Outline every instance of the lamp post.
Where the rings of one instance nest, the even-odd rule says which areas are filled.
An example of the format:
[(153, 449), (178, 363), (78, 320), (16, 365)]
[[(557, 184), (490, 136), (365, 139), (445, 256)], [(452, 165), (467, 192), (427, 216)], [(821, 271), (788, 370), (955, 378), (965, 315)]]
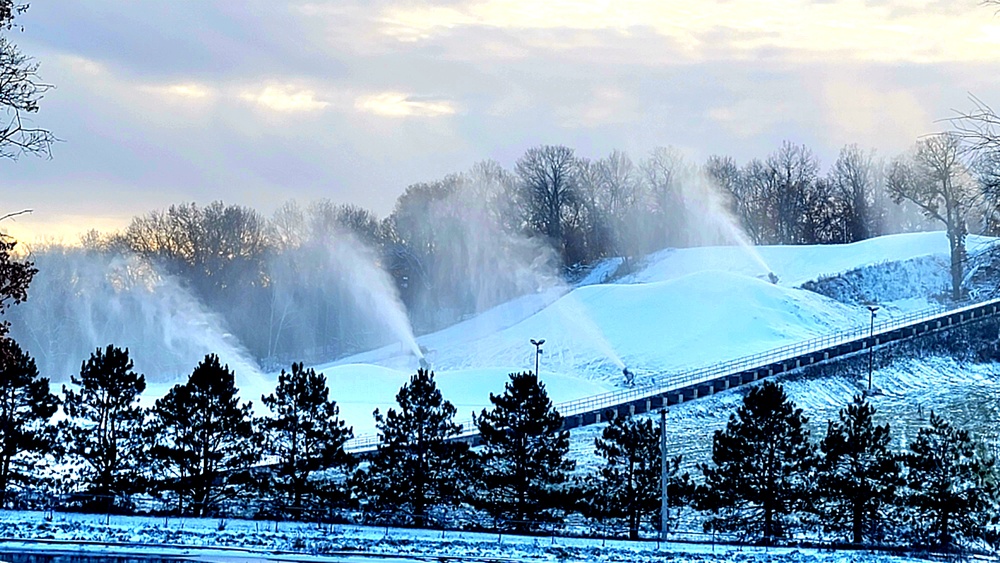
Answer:
[(879, 306), (873, 305), (868, 305), (867, 307), (871, 314), (871, 319), (869, 341), (869, 355), (868, 378), (868, 392), (871, 393), (872, 387), (873, 356), (874, 348), (873, 332), (874, 328), (874, 322)]
[(545, 343), (544, 339), (536, 340), (531, 338), (530, 342), (534, 345), (536, 349), (535, 358), (535, 374), (538, 378), (539, 366), (539, 358), (542, 353), (541, 346)]
[(668, 466), (667, 459), (666, 430), (667, 416), (666, 399), (664, 396), (664, 406), (660, 412), (661, 416), (661, 433), (660, 438), (661, 460), (661, 519), (660, 540), (665, 542), (667, 538), (669, 512), (668, 493)]

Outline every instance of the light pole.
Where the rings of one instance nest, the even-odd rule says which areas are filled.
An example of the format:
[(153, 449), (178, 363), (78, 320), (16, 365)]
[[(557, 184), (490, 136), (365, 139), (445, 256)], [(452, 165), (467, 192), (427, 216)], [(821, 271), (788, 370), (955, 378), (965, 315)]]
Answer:
[(872, 387), (873, 356), (874, 348), (873, 332), (874, 328), (874, 322), (879, 306), (873, 305), (868, 305), (867, 307), (871, 314), (871, 319), (869, 341), (869, 355), (868, 378), (868, 392), (871, 393)]
[(538, 378), (539, 362), (539, 358), (542, 353), (541, 346), (545, 343), (545, 339), (536, 340), (531, 338), (530, 342), (536, 347), (535, 360), (535, 374)]
[(664, 406), (660, 412), (661, 416), (661, 434), (660, 438), (661, 460), (661, 522), (660, 539), (665, 542), (667, 537), (669, 510), (668, 497), (668, 470), (667, 461), (666, 428), (667, 418), (666, 397), (664, 397)]

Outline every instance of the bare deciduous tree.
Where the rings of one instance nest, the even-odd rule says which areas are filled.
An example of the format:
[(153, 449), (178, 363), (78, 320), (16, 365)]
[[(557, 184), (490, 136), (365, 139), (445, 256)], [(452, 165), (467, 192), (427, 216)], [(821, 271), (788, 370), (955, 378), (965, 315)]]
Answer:
[(557, 245), (561, 253), (565, 252), (564, 229), (564, 216), (576, 193), (576, 183), (577, 162), (573, 149), (563, 146), (546, 145), (531, 148), (516, 162), (516, 171), (519, 176), (527, 205), (525, 211), (529, 225), (537, 232), (546, 236)]
[(877, 171), (873, 152), (864, 153), (855, 143), (843, 147), (828, 176), (828, 185), (843, 204), (844, 220), (847, 233), (847, 243), (866, 239), (874, 236), (877, 220), (875, 206), (877, 183)]
[(779, 149), (766, 160), (765, 165), (772, 178), (769, 186), (772, 191), (769, 198), (774, 203), (773, 216), (775, 226), (776, 242), (783, 244), (793, 244), (812, 241), (803, 240), (798, 228), (807, 211), (807, 192), (812, 189), (818, 175), (819, 165), (813, 153), (805, 145), (798, 145), (785, 141)]
[[(28, 115), (38, 111), (40, 101), (53, 86), (42, 81), (38, 73), (39, 63), (23, 53), (6, 36), (0, 35), (0, 110), (4, 114), (0, 123), (0, 157), (15, 160), (24, 154), (51, 156), (51, 146), (58, 140), (49, 130), (32, 125)], [(27, 10), (28, 5), (9, 0), (0, 0), (0, 33), (14, 29), (13, 19)]]
[[(974, 109), (965, 112), (961, 112), (948, 120), (956, 130), (955, 134), (965, 142), (968, 149), (975, 151), (993, 152), (1000, 150), (1000, 118), (990, 105), (975, 96), (970, 96)], [(1000, 0), (997, 0), (997, 5), (1000, 5)]]
[(686, 229), (685, 221), (687, 216), (684, 197), (681, 184), (682, 178), (688, 171), (682, 156), (677, 149), (670, 147), (656, 147), (641, 164), (644, 177), (643, 198), (650, 215), (650, 223), (647, 227), (652, 249), (660, 248), (668, 244), (680, 246), (687, 242), (684, 237)]
[(889, 171), (887, 188), (897, 203), (907, 200), (918, 206), (927, 217), (937, 220), (945, 226), (949, 242), (953, 299), (959, 300), (962, 295), (961, 286), (965, 253), (965, 238), (968, 232), (967, 222), (970, 214), (980, 203), (980, 193), (977, 185), (970, 177), (966, 166), (962, 159), (963, 148), (961, 136), (953, 133), (942, 133), (919, 141), (912, 155), (894, 162)]

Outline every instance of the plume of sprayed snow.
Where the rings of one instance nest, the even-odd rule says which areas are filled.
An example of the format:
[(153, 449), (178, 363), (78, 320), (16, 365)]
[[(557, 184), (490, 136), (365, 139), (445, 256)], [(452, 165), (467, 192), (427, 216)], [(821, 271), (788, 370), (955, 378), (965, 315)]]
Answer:
[(734, 245), (742, 247), (750, 258), (760, 267), (763, 273), (771, 273), (770, 268), (759, 254), (731, 211), (732, 207), (731, 196), (712, 180), (700, 169), (690, 170), (682, 181), (681, 191), (686, 211), (691, 218), (691, 222), (699, 227), (692, 232), (694, 238), (692, 242), (696, 245)]
[[(446, 305), (432, 300), (435, 309), (449, 308), (450, 317), (471, 317), (477, 332), (488, 333), (508, 327), (549, 304), (566, 290), (559, 268), (558, 256), (550, 246), (540, 239), (521, 235), (501, 221), (516, 215), (509, 206), (517, 204), (509, 200), (511, 179), (494, 163), (484, 163), (457, 179), (447, 197), (435, 200), (429, 206), (426, 221), (436, 227), (435, 256), (428, 273), (434, 292), (444, 288)], [(538, 295), (544, 298), (527, 309), (506, 308), (507, 315), (479, 315), (499, 305), (525, 295)]]
[[(448, 285), (451, 300), (462, 314), (472, 316), (462, 326), (467, 343), (461, 352), (460, 366), (475, 366), (494, 357), (494, 346), (491, 335), (525, 320), (545, 307), (552, 306), (563, 324), (573, 327), (574, 341), (605, 356), (617, 369), (624, 369), (624, 364), (608, 340), (572, 292), (572, 287), (562, 274), (558, 254), (542, 239), (529, 237), (501, 223), (501, 218), (512, 214), (501, 212), (503, 206), (516, 204), (503, 199), (510, 192), (500, 171), (488, 163), (459, 178), (447, 196), (433, 201), (428, 207), (427, 221), (436, 227), (441, 235), (435, 242), (436, 256), (430, 276), (434, 278), (435, 289)], [(562, 350), (568, 342), (551, 344), (554, 353), (548, 360), (562, 369), (571, 370), (575, 355)]]
[(307, 215), (292, 201), (276, 213), (274, 238), (280, 242), (281, 250), (272, 255), (267, 266), (271, 291), (270, 316), (267, 332), (269, 362), (275, 363), (281, 358), (294, 360), (325, 361), (340, 355), (393, 344), (402, 346), (408, 354), (421, 358), (422, 352), (416, 343), (410, 321), (395, 282), (386, 270), (384, 261), (366, 240), (354, 234), (354, 226), (343, 223), (337, 208), (325, 202), (312, 206)]
[(555, 305), (556, 309), (567, 323), (585, 340), (608, 360), (612, 362), (618, 369), (625, 369), (626, 365), (598, 325), (589, 315), (575, 294), (567, 288), (567, 292)]
[(111, 344), (128, 349), (137, 371), (144, 374), (151, 383), (170, 383), (183, 380), (207, 354), (215, 353), (233, 369), (240, 387), (259, 387), (265, 379), (256, 363), (228, 331), (220, 318), (205, 307), (174, 277), (162, 274), (154, 265), (134, 255), (113, 255), (74, 248), (53, 246), (35, 253), (33, 258), (39, 271), (31, 285), (29, 300), (14, 309), (12, 335), (36, 359), (41, 373), (56, 382), (67, 380), (96, 349)]
[(340, 273), (347, 289), (358, 308), (371, 314), (389, 333), (396, 340), (417, 358), (423, 358), (423, 354), (416, 341), (411, 324), (395, 283), (377, 259), (374, 252), (349, 233), (344, 232), (338, 234), (336, 243), (328, 247), (330, 261), (336, 271)]

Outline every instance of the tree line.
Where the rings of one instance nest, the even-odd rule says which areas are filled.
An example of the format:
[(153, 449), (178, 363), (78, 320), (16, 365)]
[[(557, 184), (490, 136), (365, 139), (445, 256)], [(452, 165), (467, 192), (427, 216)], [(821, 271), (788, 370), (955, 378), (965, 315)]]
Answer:
[(150, 295), (172, 284), (192, 294), (257, 361), (275, 369), (298, 359), (323, 360), (390, 343), (384, 327), (358, 297), (358, 287), (372, 285), (360, 264), (388, 274), (386, 292), (398, 295), (417, 333), (431, 331), (524, 294), (608, 257), (620, 257), (626, 270), (641, 256), (661, 248), (732, 242), (743, 236), (749, 244), (804, 244), (849, 243), (884, 234), (935, 228), (946, 230), (951, 250), (952, 298), (961, 299), (967, 233), (997, 234), (996, 160), (968, 150), (962, 134), (948, 133), (922, 138), (909, 153), (888, 160), (854, 145), (845, 146), (825, 174), (815, 154), (805, 146), (786, 142), (766, 157), (739, 164), (729, 157), (713, 156), (700, 166), (686, 161), (676, 149), (658, 148), (637, 162), (620, 150), (598, 159), (584, 158), (565, 145), (529, 148), (510, 170), (489, 160), (466, 172), (407, 187), (385, 219), (359, 207), (322, 200), (303, 207), (291, 201), (267, 218), (251, 208), (217, 202), (206, 205), (182, 204), (138, 216), (122, 231), (84, 236), (82, 247), (37, 247), (32, 256), (40, 269), (34, 301), (16, 312), (21, 337), (47, 371), (67, 350), (67, 343), (88, 342), (73, 352), (73, 362), (94, 345), (88, 335), (97, 330), (106, 342), (122, 342), (125, 336), (102, 306), (114, 302), (113, 314), (145, 319)]
[[(341, 418), (323, 375), (296, 363), (280, 374), (274, 393), (260, 397), (269, 415), (254, 417), (250, 403), (240, 401), (231, 370), (211, 354), (149, 409), (138, 404), (146, 379), (133, 371), (128, 351), (110, 345), (95, 351), (57, 397), (14, 341), (5, 337), (0, 400), (0, 506), (16, 506), (37, 490), (68, 495), (70, 505), (82, 510), (135, 512), (137, 498), (155, 498), (161, 513), (304, 519), (338, 516), (370, 523), (428, 526), (448, 525), (460, 513), (480, 527), (529, 532), (539, 526), (579, 518), (604, 526), (618, 525), (634, 539), (660, 531), (661, 464), (666, 461), (671, 509), (692, 508), (707, 531), (729, 532), (750, 540), (778, 543), (800, 532), (823, 532), (846, 543), (889, 543), (945, 548), (995, 541), (998, 507), (996, 462), (971, 435), (934, 413), (901, 452), (891, 449), (891, 426), (876, 423), (876, 408), (861, 394), (826, 425), (826, 434), (815, 442), (807, 428), (808, 419), (777, 383), (766, 381), (751, 388), (725, 428), (713, 432), (711, 459), (697, 466), (697, 476), (681, 471), (682, 456), (664, 456), (660, 449), (661, 427), (651, 417), (607, 415), (608, 423), (594, 443), (597, 468), (576, 473), (567, 430), (535, 373), (512, 373), (503, 393), (490, 395), (491, 406), (473, 417), (481, 447), (456, 439), (466, 430), (454, 422), (456, 408), (442, 396), (430, 371), (419, 369), (399, 391), (394, 409), (373, 413), (380, 438), (374, 453), (354, 457), (343, 449), (353, 432)], [(260, 501), (255, 512), (234, 514), (225, 507), (231, 501)]]

